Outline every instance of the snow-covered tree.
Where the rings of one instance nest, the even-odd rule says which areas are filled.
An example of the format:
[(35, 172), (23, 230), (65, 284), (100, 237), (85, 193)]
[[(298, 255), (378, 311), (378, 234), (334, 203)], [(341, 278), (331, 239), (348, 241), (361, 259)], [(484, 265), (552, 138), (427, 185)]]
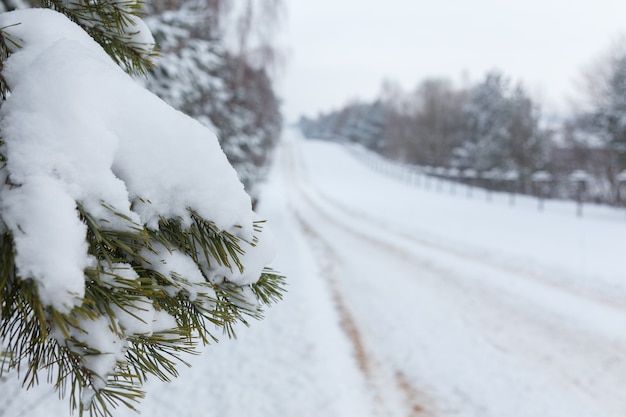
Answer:
[(470, 92), (463, 116), (465, 123), (463, 130), (463, 139), (461, 147), (456, 150), (457, 160), (460, 166), (472, 168), (481, 171), (485, 171), (495, 168), (503, 168), (508, 159), (506, 154), (509, 143), (508, 127), (511, 117), (511, 111), (507, 94), (509, 87), (509, 82), (501, 73), (492, 72), (487, 75), (482, 83), (475, 86)]
[(488, 74), (483, 81), (471, 89), (462, 113), (463, 125), (460, 133), (463, 139), (459, 147), (454, 150), (456, 164), (464, 168), (470, 168), (483, 172), (493, 170), (502, 172), (509, 171), (516, 172), (525, 189), (530, 190), (530, 176), (534, 171), (545, 168), (548, 163), (550, 145), (550, 132), (540, 125), (541, 114), (538, 107), (529, 96), (521, 84), (511, 87), (509, 80), (499, 73), (493, 72)]
[(531, 187), (531, 176), (533, 172), (543, 169), (549, 164), (551, 132), (540, 125), (540, 112), (533, 100), (528, 96), (522, 86), (518, 85), (509, 96), (510, 116), (508, 127), (508, 149), (509, 169), (516, 171), (519, 176), (523, 190), (530, 191)]
[[(254, 66), (247, 56), (234, 52), (225, 46), (225, 31), (222, 27), (224, 3), (201, 0), (187, 0), (169, 1), (153, 0), (148, 3), (150, 15), (146, 20), (154, 35), (162, 57), (155, 68), (149, 71), (145, 86), (171, 105), (215, 130), (224, 151), (250, 194), (255, 194), (254, 185), (263, 178), (271, 150), (277, 142), (282, 124), (279, 108), (280, 104), (264, 65)], [(240, 38), (238, 43), (242, 49), (245, 41)], [(242, 13), (250, 13), (247, 7)]]
[(225, 54), (220, 76), (226, 87), (225, 92), (219, 105), (214, 106), (208, 117), (216, 129), (223, 149), (230, 162), (237, 171), (241, 180), (250, 194), (256, 199), (256, 189), (253, 187), (265, 177), (270, 155), (279, 138), (282, 124), (282, 117), (279, 110), (279, 101), (272, 87), (272, 83), (264, 68), (255, 68), (242, 58), (231, 54)]
[(568, 145), (573, 149), (583, 150), (586, 155), (585, 160), (592, 166), (587, 168), (591, 172), (596, 172), (597, 182), (603, 184), (607, 189), (605, 198), (612, 202), (619, 202), (624, 199), (620, 194), (620, 187), (616, 176), (626, 168), (626, 43), (623, 42), (614, 46), (611, 51), (586, 73), (584, 79), (587, 89), (585, 93), (588, 104), (569, 122)]
[(387, 109), (380, 100), (370, 103), (354, 101), (348, 104), (340, 110), (319, 116), (316, 120), (302, 118), (299, 124), (306, 137), (328, 138), (361, 144), (369, 149), (380, 150), (383, 142), (382, 138), (387, 120)]
[(604, 99), (592, 115), (593, 124), (600, 136), (606, 147), (614, 150), (620, 169), (626, 168), (626, 56), (622, 56), (612, 63), (612, 73), (608, 81)]
[(0, 14), (0, 52), (4, 100), (0, 107), (0, 275), (2, 372), (16, 369), (27, 388), (46, 378), (65, 397), (69, 397), (71, 409), (95, 415), (110, 415), (110, 407), (124, 404), (130, 407), (142, 396), (141, 386), (150, 374), (164, 380), (176, 375), (181, 353), (193, 352), (195, 343), (216, 341), (216, 328), (232, 336), (233, 323), (260, 316), (262, 306), (280, 298), (282, 277), (264, 267), (274, 254), (272, 237), (251, 209), (251, 201), (220, 148), (216, 136), (199, 122), (171, 108), (124, 72), (145, 73), (152, 64), (154, 40), (141, 18), (142, 5), (134, 1), (72, 2), (43, 2), (47, 9), (29, 9)]
[(309, 138), (328, 139), (336, 139), (339, 123), (339, 111), (331, 111), (331, 112), (319, 114), (316, 119), (302, 119), (303, 123), (299, 126), (303, 131), (304, 135)]

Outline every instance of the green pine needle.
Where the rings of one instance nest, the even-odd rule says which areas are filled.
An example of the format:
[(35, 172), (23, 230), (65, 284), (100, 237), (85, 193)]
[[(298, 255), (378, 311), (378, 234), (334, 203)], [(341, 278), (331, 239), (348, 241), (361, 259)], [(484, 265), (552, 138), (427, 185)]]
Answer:
[[(132, 408), (144, 396), (141, 387), (150, 374), (166, 382), (178, 375), (177, 364), (188, 365), (183, 356), (196, 353), (196, 342), (207, 344), (219, 340), (212, 332), (219, 327), (227, 337), (235, 337), (235, 323), (248, 324), (246, 317), (261, 318), (263, 313), (258, 306), (249, 304), (240, 287), (227, 281), (215, 285), (207, 279), (205, 292), (199, 291), (193, 300), (182, 290), (172, 295), (168, 288), (185, 288), (191, 284), (184, 277), (176, 275), (166, 277), (151, 268), (142, 255), (143, 250), (151, 250), (152, 244), (157, 243), (190, 256), (198, 264), (243, 269), (239, 257), (244, 253), (240, 246), (242, 241), (233, 234), (221, 230), (191, 210), (192, 224), (186, 229), (180, 219), (162, 219), (158, 230), (150, 230), (130, 222), (127, 231), (108, 230), (79, 204), (77, 208), (78, 215), (86, 225), (89, 253), (99, 261), (96, 267), (85, 270), (85, 294), (82, 304), (66, 315), (40, 303), (36, 282), (26, 277), (19, 277), (14, 265), (15, 250), (11, 233), (0, 234), (0, 296), (2, 300), (0, 334), (4, 351), (0, 359), (0, 373), (16, 369), (26, 388), (38, 385), (41, 371), (47, 372), (47, 380), (55, 386), (60, 396), (69, 398), (71, 410), (97, 417), (110, 416), (110, 409), (122, 405)], [(93, 378), (100, 378), (86, 367), (84, 356), (102, 354), (71, 335), (82, 333), (81, 322), (107, 317), (111, 333), (127, 340), (125, 358), (107, 378), (106, 387), (98, 389)], [(176, 327), (167, 331), (146, 335), (126, 335), (116, 320), (116, 311), (121, 310), (140, 320), (137, 314), (148, 301), (153, 308), (166, 312), (175, 319)], [(280, 300), (284, 291), (284, 277), (266, 268), (257, 282), (249, 286), (261, 307)], [(115, 265), (126, 264), (139, 277), (134, 279), (115, 273)], [(94, 390), (93, 398), (87, 405), (81, 402), (86, 390)], [(260, 224), (255, 224), (255, 231), (261, 232)]]

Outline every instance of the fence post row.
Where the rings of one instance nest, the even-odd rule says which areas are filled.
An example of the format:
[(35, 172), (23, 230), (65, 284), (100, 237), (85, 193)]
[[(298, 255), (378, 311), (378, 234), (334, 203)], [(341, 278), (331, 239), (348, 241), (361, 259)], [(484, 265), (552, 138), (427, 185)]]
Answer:
[[(450, 194), (456, 194), (455, 183), (460, 182), (467, 186), (467, 197), (471, 199), (474, 188), (482, 188), (478, 180), (482, 180), (483, 187), (486, 191), (487, 202), (491, 200), (491, 191), (496, 188), (495, 183), (501, 183), (509, 194), (509, 204), (514, 207), (516, 194), (521, 193), (520, 186), (520, 174), (514, 170), (503, 172), (497, 169), (492, 169), (481, 173), (474, 169), (470, 168), (465, 169), (412, 165), (392, 161), (358, 144), (353, 144), (347, 147), (355, 157), (371, 168), (386, 175), (397, 178), (408, 184), (429, 189), (432, 181), (436, 181), (436, 190), (440, 192), (443, 188), (443, 179), (450, 180)], [(583, 204), (588, 198), (590, 185), (593, 178), (589, 173), (583, 170), (575, 170), (567, 176), (567, 180), (575, 187), (576, 216), (583, 216)], [(530, 177), (532, 188), (532, 194), (538, 199), (538, 210), (543, 210), (545, 206), (545, 200), (551, 196), (551, 190), (554, 180), (553, 175), (543, 169), (533, 173)], [(618, 187), (616, 202), (621, 205), (626, 205), (626, 169), (615, 176)]]

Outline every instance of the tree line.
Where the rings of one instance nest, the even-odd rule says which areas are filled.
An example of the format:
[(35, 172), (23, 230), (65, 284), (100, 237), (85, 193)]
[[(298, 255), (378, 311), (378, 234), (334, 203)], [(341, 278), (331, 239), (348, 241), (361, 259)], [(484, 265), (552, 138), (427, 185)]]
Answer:
[(424, 80), (413, 91), (405, 91), (392, 81), (385, 81), (377, 98), (371, 102), (353, 101), (339, 109), (311, 117), (302, 116), (298, 124), (306, 137), (358, 143), (390, 159), (422, 167), (428, 172), (491, 188), (526, 193), (537, 193), (539, 188), (556, 198), (581, 198), (611, 204), (624, 203), (620, 190), (626, 179), (626, 122), (626, 55), (604, 59), (602, 77), (597, 71), (589, 78), (590, 104), (566, 118), (558, 119), (546, 114), (521, 83), (515, 83), (502, 72), (490, 71), (479, 82), (461, 87), (455, 86), (449, 79), (437, 78)]

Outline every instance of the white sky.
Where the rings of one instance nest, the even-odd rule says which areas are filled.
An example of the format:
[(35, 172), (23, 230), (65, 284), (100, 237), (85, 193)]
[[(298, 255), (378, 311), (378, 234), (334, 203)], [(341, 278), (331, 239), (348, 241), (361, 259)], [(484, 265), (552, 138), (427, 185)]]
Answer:
[(460, 83), (464, 75), (472, 82), (480, 80), (488, 70), (498, 69), (515, 80), (520, 80), (548, 111), (565, 110), (566, 99), (576, 92), (575, 84), (582, 70), (608, 49), (618, 38), (626, 33), (626, 0), (432, 0), (428, 1), (416, 0), (286, 0), (288, 17), (281, 42), (286, 45), (290, 55), (280, 87), (287, 121), (294, 121), (302, 114), (313, 116), (319, 112), (337, 108), (354, 98), (369, 100), (377, 96), (384, 78), (397, 80), (404, 89), (413, 89), (422, 80), (429, 77), (445, 77)]

